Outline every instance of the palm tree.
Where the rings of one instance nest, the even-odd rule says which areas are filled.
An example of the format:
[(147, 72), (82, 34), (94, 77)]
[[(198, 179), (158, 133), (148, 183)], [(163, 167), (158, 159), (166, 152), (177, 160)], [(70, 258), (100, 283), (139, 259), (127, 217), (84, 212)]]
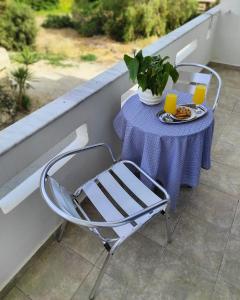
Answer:
[(16, 83), (17, 94), (16, 99), (18, 109), (22, 110), (24, 107), (23, 101), (25, 96), (26, 90), (32, 86), (28, 83), (33, 79), (33, 76), (31, 72), (29, 71), (28, 67), (24, 66), (20, 66), (15, 70), (11, 72), (12, 77), (13, 79)]

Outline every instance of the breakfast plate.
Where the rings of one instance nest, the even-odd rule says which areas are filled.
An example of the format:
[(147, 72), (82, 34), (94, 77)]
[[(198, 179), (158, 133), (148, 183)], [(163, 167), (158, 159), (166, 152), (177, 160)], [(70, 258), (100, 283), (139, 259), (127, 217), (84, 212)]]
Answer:
[[(174, 115), (164, 112), (166, 111), (161, 111), (157, 113), (157, 116), (159, 120), (163, 123), (172, 124), (180, 124), (190, 122), (198, 119), (204, 116), (207, 112), (207, 108), (204, 106), (200, 105), (196, 106), (196, 105), (192, 103), (190, 104), (186, 104), (178, 106), (178, 108), (180, 111), (179, 115)], [(181, 111), (183, 107), (184, 114), (181, 115)], [(185, 110), (187, 110), (187, 113), (185, 113)]]

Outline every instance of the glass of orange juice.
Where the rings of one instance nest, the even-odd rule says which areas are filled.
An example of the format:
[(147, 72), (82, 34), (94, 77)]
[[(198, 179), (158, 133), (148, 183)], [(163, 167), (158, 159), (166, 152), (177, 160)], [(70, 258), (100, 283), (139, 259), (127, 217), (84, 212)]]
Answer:
[(206, 86), (204, 85), (197, 85), (195, 89), (195, 91), (193, 97), (193, 101), (197, 106), (202, 104), (204, 102), (206, 95)]
[(177, 95), (175, 94), (167, 94), (164, 107), (164, 111), (167, 113), (175, 115), (176, 114), (177, 102)]

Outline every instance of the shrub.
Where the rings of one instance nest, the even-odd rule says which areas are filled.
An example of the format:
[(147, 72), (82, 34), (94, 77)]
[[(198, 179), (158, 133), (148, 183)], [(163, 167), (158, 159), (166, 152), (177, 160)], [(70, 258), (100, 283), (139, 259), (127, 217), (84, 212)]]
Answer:
[(4, 11), (0, 20), (0, 45), (4, 47), (9, 50), (22, 50), (26, 46), (31, 46), (34, 44), (37, 30), (36, 31), (36, 27), (34, 15), (30, 7), (24, 4), (10, 2)]
[(141, 37), (148, 37), (152, 35), (163, 35), (165, 32), (165, 28), (167, 8), (167, 0), (151, 0), (147, 1), (132, 2), (132, 4), (115, 11), (105, 24), (105, 32), (117, 40), (124, 41), (129, 41), (134, 40)]
[(81, 57), (80, 57), (82, 61), (93, 62), (91, 61), (96, 61), (97, 60), (97, 56), (93, 54), (89, 53), (90, 54), (81, 55)]
[(117, 40), (124, 41), (130, 41), (138, 38), (139, 37), (147, 37), (154, 34), (161, 35), (165, 33), (165, 27), (167, 11), (167, 0), (139, 0), (141, 1), (125, 0), (120, 1), (118, 0), (75, 0), (73, 8), (73, 16), (78, 28), (79, 32), (84, 35), (89, 36), (96, 34), (107, 34)]
[(69, 15), (48, 15), (46, 20), (43, 22), (42, 26), (46, 28), (60, 28), (58, 29), (65, 28), (72, 28), (74, 27), (74, 23), (72, 19)]
[(140, 37), (148, 37), (152, 35), (156, 35), (160, 36), (173, 29), (174, 29), (196, 15), (197, 9), (197, 0), (141, 0), (137, 1), (131, 0), (75, 0), (73, 7), (73, 17), (79, 32), (86, 36), (90, 36), (98, 34), (106, 34), (120, 41), (129, 41), (134, 40)]
[[(8, 114), (13, 120), (16, 113), (16, 102), (15, 100), (9, 92), (10, 91), (6, 91), (1, 85), (0, 88), (0, 113), (4, 113), (4, 112)], [(2, 121), (1, 119), (0, 121)]]
[(73, 18), (75, 23), (75, 27), (78, 31), (81, 34), (85, 36), (91, 36), (101, 34), (105, 33), (104, 32), (103, 27), (106, 20), (106, 17), (103, 11), (103, 1), (99, 0), (75, 0), (73, 6), (72, 10)]
[(167, 32), (169, 32), (175, 29), (185, 23), (189, 20), (197, 16), (198, 2), (195, 0), (177, 0), (179, 1), (172, 0), (168, 0), (168, 11), (166, 29), (167, 27)]
[(59, 0), (20, 0), (20, 2), (27, 4), (32, 7), (32, 9), (39, 11), (40, 10), (49, 10), (55, 8), (59, 5)]
[(32, 86), (28, 83), (33, 79), (33, 76), (31, 72), (29, 70), (27, 66), (20, 66), (15, 70), (11, 72), (12, 79), (16, 82), (16, 99), (17, 107), (19, 110), (26, 109), (26, 108), (29, 104), (26, 95), (26, 90)]
[(27, 47), (25, 47), (21, 52), (16, 54), (12, 56), (15, 61), (19, 63), (23, 64), (27, 66), (35, 63), (39, 61), (41, 58), (39, 54), (39, 53), (33, 51)]

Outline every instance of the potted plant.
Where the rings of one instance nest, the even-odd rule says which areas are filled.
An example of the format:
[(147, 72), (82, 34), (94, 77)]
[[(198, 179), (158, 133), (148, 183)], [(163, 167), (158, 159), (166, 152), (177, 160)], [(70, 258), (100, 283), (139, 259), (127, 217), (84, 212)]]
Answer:
[(142, 51), (138, 51), (140, 52), (134, 54), (134, 57), (131, 57), (125, 54), (124, 59), (130, 74), (130, 78), (133, 82), (137, 82), (139, 86), (138, 92), (140, 100), (144, 103), (148, 105), (152, 105), (160, 103), (162, 99), (162, 95), (168, 82), (170, 76), (175, 84), (179, 78), (179, 74), (175, 67), (169, 62), (167, 60), (169, 59), (168, 55), (162, 58), (160, 55), (154, 56), (149, 56), (143, 57)]

